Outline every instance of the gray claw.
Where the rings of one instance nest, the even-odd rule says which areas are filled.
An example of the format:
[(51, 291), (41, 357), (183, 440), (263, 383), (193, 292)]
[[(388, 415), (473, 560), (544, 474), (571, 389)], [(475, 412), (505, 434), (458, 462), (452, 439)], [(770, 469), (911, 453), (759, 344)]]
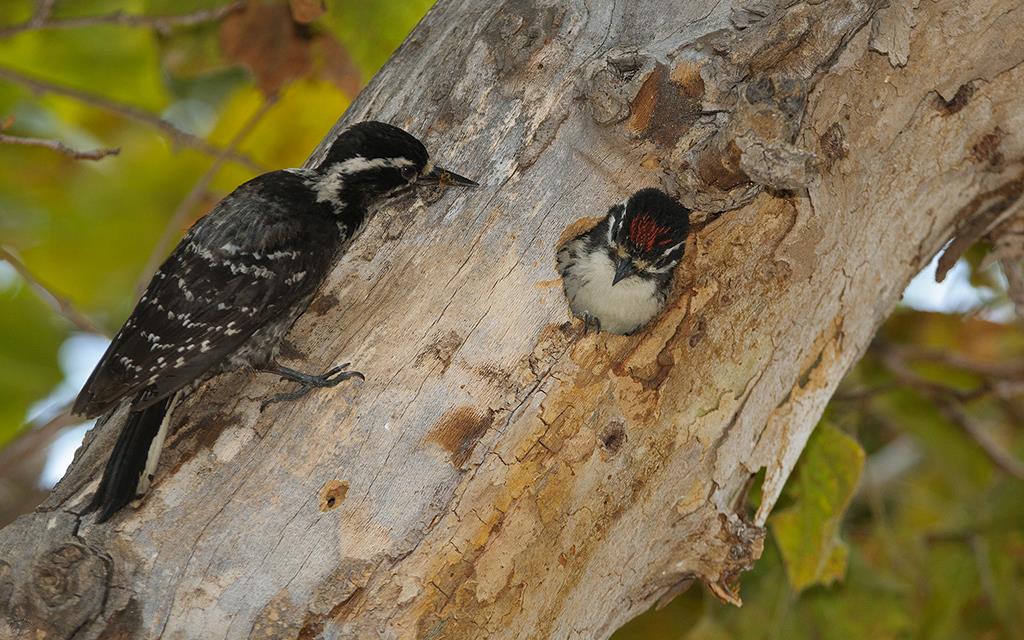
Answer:
[(263, 401), (260, 406), (261, 413), (268, 406), (275, 403), (300, 399), (314, 389), (321, 388), (331, 388), (346, 380), (353, 378), (366, 379), (362, 372), (346, 370), (350, 363), (345, 363), (334, 367), (321, 375), (306, 374), (290, 368), (277, 365), (267, 371), (278, 374), (282, 379), (297, 383), (300, 387), (294, 391), (275, 395)]

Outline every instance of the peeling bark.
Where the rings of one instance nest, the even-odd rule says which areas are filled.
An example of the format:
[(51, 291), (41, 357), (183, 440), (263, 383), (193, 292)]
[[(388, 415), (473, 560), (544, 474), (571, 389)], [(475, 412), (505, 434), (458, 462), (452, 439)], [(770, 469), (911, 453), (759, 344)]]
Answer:
[[(74, 514), (89, 495), (113, 434), (102, 427), (88, 440), (68, 475), (42, 507), (0, 532), (0, 636), (47, 637), (604, 638), (625, 621), (699, 579), (725, 600), (739, 603), (736, 578), (760, 556), (766, 518), (830, 395), (918, 270), (955, 234), (976, 229), (993, 193), (1005, 212), (1017, 207), (1024, 151), (1024, 9), (1018, 0), (895, 2), (814, 1), (574, 2), (441, 0), (343, 118), (389, 120), (423, 137), (436, 157), (484, 183), (478, 191), (382, 210), (336, 268), (324, 292), (289, 336), (310, 369), (350, 360), (369, 376), (367, 382), (258, 413), (259, 400), (273, 391), (267, 378), (235, 373), (210, 382), (175, 413), (176, 430), (144, 507), (98, 527)], [(668, 309), (640, 336), (584, 335), (569, 317), (554, 269), (555, 246), (568, 226), (651, 184), (669, 189), (708, 219), (691, 238)], [(751, 475), (766, 470), (761, 508), (747, 515), (740, 500)]]

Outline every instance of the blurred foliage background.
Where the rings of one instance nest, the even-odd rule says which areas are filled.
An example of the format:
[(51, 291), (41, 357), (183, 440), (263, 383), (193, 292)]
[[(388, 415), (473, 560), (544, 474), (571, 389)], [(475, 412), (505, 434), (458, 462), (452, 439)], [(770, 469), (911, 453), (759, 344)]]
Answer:
[[(63, 471), (86, 426), (65, 415), (66, 406), (136, 300), (138, 290), (187, 227), (241, 182), (267, 169), (300, 165), (347, 106), (432, 4), (429, 0), (252, 0), (7, 0), (0, 4), (0, 525), (35, 506)], [(742, 580), (743, 608), (723, 605), (705, 589), (693, 588), (630, 623), (615, 636), (618, 640), (765, 638), (1024, 638), (1024, 327), (1007, 295), (1007, 281), (981, 245), (962, 258), (940, 289), (931, 282), (934, 264), (909, 287), (905, 303), (885, 325), (861, 363), (848, 375), (810, 441), (771, 519), (763, 559)], [(748, 496), (752, 514), (759, 496), (755, 485)]]

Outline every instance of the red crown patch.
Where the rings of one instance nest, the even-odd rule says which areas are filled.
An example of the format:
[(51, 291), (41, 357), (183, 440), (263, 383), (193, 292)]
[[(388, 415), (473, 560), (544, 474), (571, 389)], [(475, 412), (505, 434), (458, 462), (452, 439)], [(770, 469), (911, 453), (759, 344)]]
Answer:
[(658, 225), (649, 215), (642, 214), (631, 219), (629, 227), (629, 237), (636, 247), (646, 252), (650, 252), (656, 248), (667, 246), (672, 243), (671, 230), (667, 227)]

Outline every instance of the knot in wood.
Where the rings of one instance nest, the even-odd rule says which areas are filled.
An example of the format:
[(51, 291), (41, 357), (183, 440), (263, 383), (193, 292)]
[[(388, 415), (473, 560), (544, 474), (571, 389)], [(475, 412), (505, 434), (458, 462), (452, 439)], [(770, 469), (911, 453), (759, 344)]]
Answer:
[(69, 610), (88, 615), (99, 608), (109, 572), (104, 560), (87, 548), (76, 543), (66, 543), (50, 549), (37, 557), (32, 570), (32, 598), (35, 605), (44, 611), (53, 614), (59, 611), (63, 617), (69, 615)]
[(620, 421), (613, 421), (604, 428), (600, 435), (601, 446), (608, 455), (614, 455), (620, 451), (628, 438), (625, 429), (624, 424)]
[(624, 120), (630, 116), (632, 103), (646, 80), (655, 67), (654, 60), (648, 55), (635, 48), (623, 48), (617, 47), (607, 50), (604, 55), (588, 63), (584, 69), (582, 93), (587, 100), (593, 120), (598, 124), (605, 125), (615, 124)]
[(720, 536), (728, 546), (728, 553), (722, 568), (722, 573), (727, 579), (749, 569), (761, 555), (763, 551), (763, 544), (766, 533), (765, 529), (745, 521), (735, 514), (728, 516), (720, 513), (719, 518), (722, 527)]

